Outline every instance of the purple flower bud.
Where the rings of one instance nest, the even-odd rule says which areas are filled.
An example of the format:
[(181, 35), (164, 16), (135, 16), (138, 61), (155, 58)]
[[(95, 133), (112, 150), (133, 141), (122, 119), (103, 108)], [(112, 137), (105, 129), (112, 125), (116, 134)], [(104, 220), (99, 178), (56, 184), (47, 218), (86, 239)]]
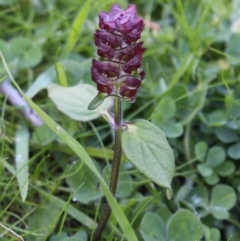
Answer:
[(144, 42), (139, 42), (144, 25), (143, 19), (137, 14), (136, 5), (131, 4), (123, 11), (118, 4), (113, 4), (109, 12), (109, 13), (103, 11), (99, 13), (99, 25), (100, 29), (95, 32), (94, 37), (97, 48), (97, 53), (101, 59), (98, 61), (93, 58), (91, 71), (92, 75), (92, 79), (97, 85), (98, 92), (106, 93), (109, 95), (117, 95), (117, 96), (134, 100), (142, 81), (145, 76), (145, 72), (141, 68), (142, 56), (145, 50), (142, 46)]

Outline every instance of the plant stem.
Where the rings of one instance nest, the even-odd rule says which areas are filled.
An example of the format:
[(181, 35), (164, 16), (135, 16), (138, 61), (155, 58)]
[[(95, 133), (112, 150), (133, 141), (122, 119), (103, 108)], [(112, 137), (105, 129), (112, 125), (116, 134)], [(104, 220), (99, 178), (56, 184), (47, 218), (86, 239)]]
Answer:
[[(114, 196), (116, 191), (121, 161), (122, 151), (122, 145), (121, 141), (122, 135), (122, 127), (121, 129), (122, 121), (122, 120), (121, 99), (117, 97), (115, 97), (114, 102), (114, 119), (115, 129), (114, 150), (114, 154), (113, 158), (111, 175), (110, 180), (109, 189), (113, 195)], [(99, 241), (102, 233), (107, 223), (111, 213), (111, 209), (108, 203), (106, 203), (102, 214), (98, 225), (94, 233), (93, 237), (93, 241)]]

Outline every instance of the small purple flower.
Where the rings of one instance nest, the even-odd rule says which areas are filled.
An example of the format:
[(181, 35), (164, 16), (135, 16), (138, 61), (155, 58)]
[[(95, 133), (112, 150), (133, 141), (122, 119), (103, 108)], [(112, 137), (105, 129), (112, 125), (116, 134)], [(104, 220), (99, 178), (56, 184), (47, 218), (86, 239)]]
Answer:
[(106, 93), (109, 95), (115, 95), (123, 98), (127, 98), (134, 100), (141, 83), (145, 76), (145, 72), (141, 68), (142, 56), (145, 50), (142, 46), (144, 42), (139, 42), (144, 25), (143, 19), (137, 14), (136, 5), (130, 4), (125, 11), (121, 9), (119, 5), (113, 4), (109, 12), (109, 13), (102, 11), (99, 14), (99, 26), (100, 30), (96, 30), (94, 37), (97, 48), (97, 53), (100, 57), (99, 61), (93, 59), (91, 71), (92, 75), (92, 79), (97, 85), (98, 92)]

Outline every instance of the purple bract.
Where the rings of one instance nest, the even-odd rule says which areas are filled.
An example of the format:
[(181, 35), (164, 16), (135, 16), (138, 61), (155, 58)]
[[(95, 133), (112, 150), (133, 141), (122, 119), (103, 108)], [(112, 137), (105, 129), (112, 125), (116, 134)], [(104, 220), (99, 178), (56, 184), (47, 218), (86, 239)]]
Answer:
[(97, 85), (98, 92), (106, 93), (109, 95), (117, 95), (117, 96), (134, 100), (138, 90), (145, 75), (145, 73), (141, 68), (142, 56), (145, 50), (142, 46), (144, 42), (138, 42), (141, 36), (144, 25), (143, 19), (137, 14), (136, 5), (130, 4), (125, 11), (121, 9), (119, 5), (113, 4), (109, 12), (109, 13), (103, 11), (99, 13), (99, 24), (100, 30), (96, 30), (94, 35), (95, 43), (98, 49), (97, 52), (100, 58), (99, 61), (94, 59), (93, 58), (91, 71), (92, 75), (92, 79)]

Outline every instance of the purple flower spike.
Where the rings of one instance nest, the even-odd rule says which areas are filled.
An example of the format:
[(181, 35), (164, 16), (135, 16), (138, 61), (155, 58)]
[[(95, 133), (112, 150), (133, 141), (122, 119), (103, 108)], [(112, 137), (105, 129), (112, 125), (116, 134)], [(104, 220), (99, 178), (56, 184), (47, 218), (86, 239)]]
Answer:
[(92, 79), (97, 85), (98, 92), (106, 93), (109, 95), (114, 95), (132, 100), (134, 100), (138, 90), (145, 75), (145, 73), (141, 68), (142, 56), (146, 49), (142, 47), (143, 43), (138, 41), (140, 39), (144, 24), (142, 17), (138, 16), (135, 4), (131, 4), (123, 11), (118, 4), (113, 4), (109, 12), (109, 13), (103, 11), (99, 13), (99, 24), (100, 30), (96, 30), (94, 37), (97, 48), (97, 53), (101, 59), (98, 61), (93, 58), (91, 71), (92, 75)]

